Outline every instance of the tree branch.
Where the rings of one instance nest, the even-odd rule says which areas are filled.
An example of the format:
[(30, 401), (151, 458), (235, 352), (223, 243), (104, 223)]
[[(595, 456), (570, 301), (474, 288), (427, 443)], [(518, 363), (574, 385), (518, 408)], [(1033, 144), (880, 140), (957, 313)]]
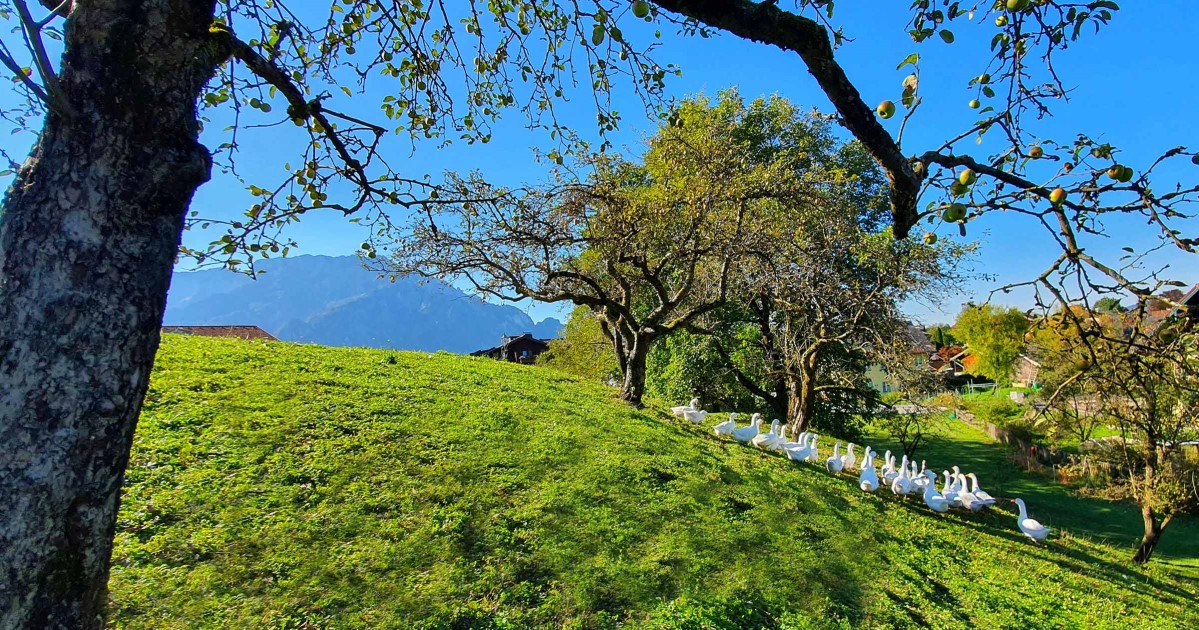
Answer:
[(917, 204), (922, 178), (917, 175), (895, 141), (878, 120), (836, 60), (827, 29), (813, 20), (780, 9), (770, 0), (756, 4), (747, 0), (652, 0), (663, 8), (752, 41), (769, 44), (798, 54), (839, 113), (844, 124), (883, 168), (890, 184), (889, 191), (894, 234), (896, 238), (905, 238), (918, 219)]

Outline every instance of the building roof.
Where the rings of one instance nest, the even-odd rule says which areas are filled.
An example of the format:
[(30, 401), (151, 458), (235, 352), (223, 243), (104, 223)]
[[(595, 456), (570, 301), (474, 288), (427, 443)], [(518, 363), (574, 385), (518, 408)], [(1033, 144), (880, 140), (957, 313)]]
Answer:
[(523, 333), (519, 335), (506, 335), (502, 337), (502, 343), (498, 346), (480, 350), (470, 353), (470, 356), (482, 356), (494, 353), (498, 353), (503, 354), (506, 349), (511, 345), (520, 341), (526, 341), (542, 345), (547, 347), (550, 340), (534, 338), (531, 333)]
[(172, 334), (184, 334), (200, 336), (238, 338), (247, 340), (258, 339), (273, 341), (278, 341), (275, 337), (258, 327), (250, 325), (205, 325), (201, 326), (162, 326), (162, 332)]
[(1185, 307), (1193, 313), (1199, 311), (1199, 284), (1196, 284), (1179, 300), (1181, 307), (1173, 309), (1172, 314), (1177, 314), (1181, 308)]
[(933, 345), (926, 330), (918, 326), (909, 323), (904, 326), (901, 333), (910, 344), (910, 348), (909, 352), (913, 354), (931, 354), (935, 350)]

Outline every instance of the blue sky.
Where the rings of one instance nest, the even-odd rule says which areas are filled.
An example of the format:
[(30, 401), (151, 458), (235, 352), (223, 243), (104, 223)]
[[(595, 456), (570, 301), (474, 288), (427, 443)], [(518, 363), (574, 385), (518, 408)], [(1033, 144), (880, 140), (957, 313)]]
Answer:
[[(1173, 145), (1199, 146), (1199, 125), (1194, 124), (1199, 94), (1199, 55), (1193, 54), (1197, 30), (1193, 0), (1128, 2), (1102, 34), (1084, 38), (1055, 60), (1060, 75), (1073, 90), (1069, 102), (1057, 105), (1053, 118), (1035, 123), (1037, 134), (1069, 140), (1078, 132), (1097, 135), (1125, 150), (1122, 162), (1138, 167)], [(997, 31), (988, 19), (955, 27), (957, 42), (949, 46), (936, 39), (917, 46), (905, 32), (909, 1), (840, 1), (835, 20), (853, 40), (837, 51), (839, 60), (868, 103), (898, 98), (905, 71), (894, 69), (909, 52), (921, 52), (923, 106), (905, 133), (905, 153), (922, 152), (966, 128), (977, 115), (964, 104), (974, 95), (965, 83), (980, 72), (988, 57), (986, 41)], [(656, 59), (680, 65), (684, 75), (669, 82), (670, 95), (679, 97), (736, 86), (745, 97), (776, 93), (802, 106), (830, 112), (832, 108), (796, 55), (724, 35), (709, 39), (678, 37), (667, 26)], [(389, 158), (413, 175), (479, 169), (495, 182), (515, 184), (543, 179), (546, 170), (534, 160), (531, 146), (549, 146), (546, 134), (525, 129), (519, 112), (511, 111), (489, 145), (456, 145), (440, 150), (431, 143), (411, 146), (399, 138), (388, 144)], [(997, 276), (995, 282), (976, 282), (942, 305), (909, 304), (910, 315), (927, 323), (951, 319), (968, 296), (980, 300), (994, 286), (1035, 276), (1055, 257), (1054, 245), (1036, 227), (1012, 215), (1000, 214), (971, 223), (969, 238), (981, 240), (980, 269)], [(270, 182), (278, 177), (284, 160), (295, 160), (304, 137), (288, 124), (242, 135), (241, 173)], [(365, 238), (363, 229), (333, 214), (311, 214), (289, 233), (301, 246), (293, 254), (349, 255)], [(207, 216), (231, 217), (245, 210), (248, 196), (236, 181), (218, 173), (197, 194), (192, 208)], [(615, 137), (617, 144), (634, 152), (640, 139), (655, 129), (638, 100), (623, 89), (613, 96), (625, 122)], [(1153, 240), (1146, 226), (1126, 219), (1108, 223), (1114, 238), (1089, 244), (1089, 252), (1111, 254), (1124, 245), (1145, 246)], [(1156, 262), (1173, 266), (1169, 275), (1189, 283), (1199, 282), (1199, 272), (1190, 255), (1171, 251)], [(582, 92), (563, 112), (564, 118), (586, 133), (594, 131), (594, 113)], [(367, 93), (337, 107), (381, 119), (375, 108), (387, 91), (372, 86)], [(1162, 172), (1164, 182), (1199, 180), (1199, 168), (1179, 160), (1180, 168)], [(0, 142), (14, 157), (27, 152), (30, 134), (16, 134)], [(560, 314), (560, 306), (530, 305), (527, 309), (536, 318)], [(996, 300), (1027, 307), (1030, 296), (1016, 292)], [(219, 121), (203, 138), (210, 147), (222, 141)], [(213, 236), (189, 232), (184, 242), (199, 247)], [(642, 29), (625, 28), (629, 40), (647, 35)], [(900, 115), (886, 124), (897, 131)], [(11, 103), (12, 93), (4, 92), (3, 103)]]

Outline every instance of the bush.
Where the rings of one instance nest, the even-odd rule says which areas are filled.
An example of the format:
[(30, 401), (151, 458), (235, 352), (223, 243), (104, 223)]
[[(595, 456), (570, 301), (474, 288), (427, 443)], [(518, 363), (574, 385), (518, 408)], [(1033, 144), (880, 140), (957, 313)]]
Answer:
[(979, 398), (968, 402), (966, 407), (980, 419), (999, 426), (1011, 426), (1024, 417), (1024, 408), (1008, 398)]

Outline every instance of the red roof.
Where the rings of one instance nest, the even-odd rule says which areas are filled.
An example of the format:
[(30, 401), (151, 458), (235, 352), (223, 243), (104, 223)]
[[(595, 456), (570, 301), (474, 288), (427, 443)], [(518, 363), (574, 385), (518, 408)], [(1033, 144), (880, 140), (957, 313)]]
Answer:
[(277, 339), (257, 326), (163, 326), (161, 331), (165, 334), (184, 334), (200, 336), (238, 338), (246, 340), (259, 339), (273, 341), (277, 341)]

